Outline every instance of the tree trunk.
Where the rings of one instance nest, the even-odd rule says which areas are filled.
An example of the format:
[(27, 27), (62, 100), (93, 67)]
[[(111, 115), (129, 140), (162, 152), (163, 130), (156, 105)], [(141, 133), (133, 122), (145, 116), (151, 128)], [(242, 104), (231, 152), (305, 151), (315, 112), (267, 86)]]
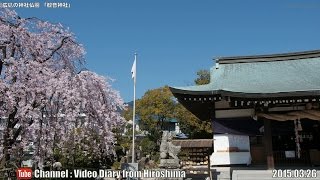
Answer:
[(9, 151), (14, 142), (13, 141), (12, 143), (13, 139), (10, 139), (10, 132), (14, 130), (13, 129), (17, 121), (13, 121), (15, 120), (14, 118), (17, 112), (17, 109), (15, 108), (14, 112), (11, 113), (8, 118), (7, 121), (6, 130), (5, 128), (4, 136), (3, 141), (4, 139), (3, 146), (3, 152), (4, 158), (3, 156), (4, 166), (7, 167), (7, 161), (8, 163), (10, 159), (10, 155)]
[(0, 49), (2, 49), (2, 59), (0, 59), (0, 76), (1, 74), (3, 65), (3, 61), (6, 57), (6, 46), (0, 46)]

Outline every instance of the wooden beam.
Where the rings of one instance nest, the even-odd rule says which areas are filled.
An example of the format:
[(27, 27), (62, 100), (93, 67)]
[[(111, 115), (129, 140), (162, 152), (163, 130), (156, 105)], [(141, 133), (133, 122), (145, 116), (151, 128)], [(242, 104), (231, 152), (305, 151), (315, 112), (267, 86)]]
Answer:
[(264, 119), (264, 139), (265, 153), (267, 160), (267, 168), (270, 169), (274, 169), (274, 159), (273, 154), (272, 139), (271, 122), (272, 121), (268, 119)]
[[(215, 118), (229, 118), (248, 117), (252, 117), (254, 114), (255, 116), (255, 111), (253, 108), (239, 109), (229, 109), (225, 108), (227, 109), (216, 109), (215, 112)], [(277, 112), (290, 111), (305, 110), (305, 106), (289, 106), (287, 107), (278, 107), (270, 108), (269, 107), (268, 112)]]
[(246, 117), (250, 117), (254, 115), (254, 109), (229, 109), (227, 110), (216, 110), (215, 113), (215, 118), (229, 118)]
[(305, 106), (288, 106), (284, 107), (277, 107), (269, 108), (268, 111), (269, 112), (286, 111), (291, 111), (304, 110), (306, 109)]

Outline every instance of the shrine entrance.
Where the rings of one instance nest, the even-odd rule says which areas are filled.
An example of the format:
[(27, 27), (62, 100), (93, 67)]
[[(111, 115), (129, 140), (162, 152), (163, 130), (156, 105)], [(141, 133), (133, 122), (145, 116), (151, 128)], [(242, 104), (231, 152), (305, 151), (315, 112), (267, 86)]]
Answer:
[(320, 144), (319, 123), (320, 122), (306, 119), (302, 119), (301, 121), (301, 125), (299, 133), (300, 142), (299, 140), (300, 148), (300, 158), (297, 154), (297, 149), (296, 138), (294, 128), (294, 123), (291, 121), (286, 121), (282, 122), (276, 121), (272, 121), (272, 138), (273, 152), (275, 165), (283, 165), (287, 166), (294, 165), (313, 165), (312, 155), (313, 151), (320, 150)]

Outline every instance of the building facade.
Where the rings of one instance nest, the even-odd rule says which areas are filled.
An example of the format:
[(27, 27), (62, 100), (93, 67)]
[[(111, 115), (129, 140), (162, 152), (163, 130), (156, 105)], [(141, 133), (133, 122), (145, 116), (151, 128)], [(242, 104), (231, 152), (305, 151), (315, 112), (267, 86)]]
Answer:
[(259, 130), (262, 136), (253, 136), (251, 139), (251, 154), (253, 161), (257, 161), (266, 164), (268, 169), (272, 169), (276, 166), (281, 164), (308, 165), (320, 164), (320, 92), (320, 50), (312, 51), (268, 55), (250, 56), (228, 57), (216, 59), (216, 64), (210, 71), (210, 83), (205, 85), (182, 87), (170, 87), (170, 89), (179, 102), (199, 118), (203, 120), (211, 120), (213, 124), (213, 132), (215, 132), (215, 122), (227, 122), (231, 120), (235, 121), (239, 131), (242, 129), (247, 130), (260, 124)]

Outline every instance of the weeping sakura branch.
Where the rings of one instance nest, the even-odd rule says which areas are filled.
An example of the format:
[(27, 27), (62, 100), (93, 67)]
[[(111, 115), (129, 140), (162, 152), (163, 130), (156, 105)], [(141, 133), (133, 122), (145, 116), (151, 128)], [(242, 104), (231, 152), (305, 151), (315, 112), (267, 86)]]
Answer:
[[(3, 132), (3, 139), (0, 144), (0, 166), (4, 166), (14, 159), (19, 164), (23, 156), (23, 149), (28, 148), (31, 141), (34, 145), (36, 150), (32, 159), (38, 162), (46, 158), (52, 158), (54, 152), (58, 151), (65, 157), (71, 157), (76, 153), (69, 150), (76, 147), (88, 153), (85, 157), (92, 158), (103, 157), (114, 154), (114, 146), (116, 141), (112, 130), (124, 123), (124, 118), (120, 116), (119, 109), (125, 109), (124, 103), (119, 93), (111, 87), (109, 79), (88, 71), (80, 71), (83, 67), (85, 50), (75, 37), (74, 34), (60, 24), (54, 24), (35, 18), (22, 18), (14, 11), (8, 9), (0, 8), (0, 45), (3, 53), (0, 65), (0, 115), (1, 121), (6, 121)], [(82, 112), (86, 114), (79, 125), (79, 116)], [(59, 117), (62, 113), (65, 117)]]

